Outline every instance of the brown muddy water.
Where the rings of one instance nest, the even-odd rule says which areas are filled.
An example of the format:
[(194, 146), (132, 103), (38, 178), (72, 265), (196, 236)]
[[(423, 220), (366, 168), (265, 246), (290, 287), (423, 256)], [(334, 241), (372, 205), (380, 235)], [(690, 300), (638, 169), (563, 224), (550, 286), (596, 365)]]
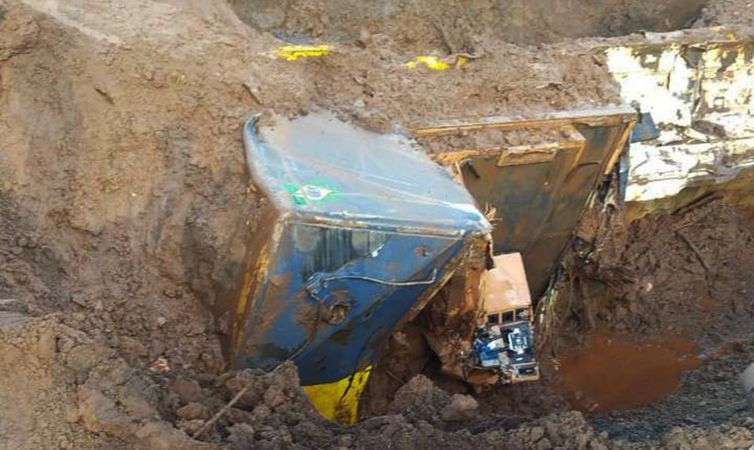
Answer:
[(628, 409), (655, 402), (673, 393), (679, 388), (681, 375), (684, 371), (698, 367), (703, 363), (696, 355), (696, 347), (693, 342), (680, 337), (676, 337), (639, 344), (629, 342), (619, 336), (604, 334), (597, 334), (592, 339), (588, 347), (558, 358), (557, 363), (561, 381), (557, 389), (570, 403), (576, 409), (589, 413), (596, 413), (620, 409)]

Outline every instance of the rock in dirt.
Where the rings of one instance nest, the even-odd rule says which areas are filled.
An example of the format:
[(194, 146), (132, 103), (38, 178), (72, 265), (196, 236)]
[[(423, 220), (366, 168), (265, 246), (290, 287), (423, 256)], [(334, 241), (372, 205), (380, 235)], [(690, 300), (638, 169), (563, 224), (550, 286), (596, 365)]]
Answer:
[(468, 420), (474, 417), (479, 406), (478, 402), (472, 397), (468, 395), (454, 394), (451, 399), (451, 402), (442, 410), (441, 415), (442, 419), (446, 421), (457, 421)]
[(445, 406), (449, 404), (450, 400), (450, 395), (436, 386), (430, 379), (423, 375), (417, 375), (397, 391), (393, 401), (387, 410), (392, 414), (404, 414), (410, 416), (427, 418), (436, 417)]
[(95, 432), (105, 432), (118, 437), (125, 437), (130, 436), (132, 423), (124, 413), (120, 411), (115, 402), (100, 392), (92, 389), (82, 388), (78, 393), (79, 415), (85, 427), (89, 430)]
[(179, 418), (187, 420), (204, 419), (209, 419), (209, 412), (208, 408), (204, 405), (199, 403), (190, 403), (182, 407), (176, 411), (176, 414)]
[(191, 436), (195, 435), (204, 425), (206, 421), (199, 419), (187, 420), (183, 419), (179, 419), (175, 425), (178, 429)]
[(196, 380), (190, 380), (182, 377), (178, 377), (173, 384), (173, 390), (185, 404), (202, 401), (203, 396), (202, 388)]
[(229, 428), (230, 435), (228, 440), (234, 450), (241, 450), (253, 448), (255, 441), (255, 431), (249, 424), (243, 423), (238, 423)]
[(220, 449), (221, 446), (198, 441), (192, 439), (185, 433), (177, 429), (165, 422), (150, 422), (141, 427), (136, 433), (136, 437), (150, 450), (171, 450), (175, 449), (196, 450), (207, 450)]

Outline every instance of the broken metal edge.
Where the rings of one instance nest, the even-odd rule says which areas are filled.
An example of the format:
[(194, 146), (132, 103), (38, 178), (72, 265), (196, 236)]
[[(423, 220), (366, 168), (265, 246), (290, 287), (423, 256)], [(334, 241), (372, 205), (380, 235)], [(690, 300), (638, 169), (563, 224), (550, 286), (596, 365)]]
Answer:
[[(466, 223), (463, 228), (449, 224), (434, 223), (432, 228), (419, 226), (417, 222), (409, 220), (385, 219), (370, 215), (359, 215), (344, 211), (336, 213), (313, 215), (307, 212), (300, 212), (296, 210), (286, 210), (279, 208), (273, 204), (274, 208), (278, 210), (282, 218), (289, 221), (327, 227), (352, 228), (370, 228), (381, 231), (418, 235), (458, 237), (469, 234), (482, 235), (491, 232), (492, 227), (488, 220), (480, 213), (478, 220)], [(263, 178), (255, 169), (249, 158), (253, 148), (265, 145), (258, 132), (257, 123), (262, 114), (254, 114), (247, 119), (244, 125), (244, 155), (247, 171), (256, 191), (260, 192), (265, 198), (273, 198), (272, 193), (265, 187), (264, 183), (256, 183), (252, 180)], [(464, 211), (475, 208), (473, 203), (466, 204), (442, 202), (447, 207)]]
[(591, 126), (612, 125), (638, 121), (638, 112), (628, 104), (621, 105), (582, 109), (576, 109), (551, 112), (535, 113), (525, 118), (515, 118), (503, 116), (494, 116), (476, 119), (440, 121), (433, 124), (409, 130), (407, 134), (411, 137), (446, 136), (463, 131), (470, 132), (487, 129), (510, 130), (526, 128), (553, 127), (578, 123)]

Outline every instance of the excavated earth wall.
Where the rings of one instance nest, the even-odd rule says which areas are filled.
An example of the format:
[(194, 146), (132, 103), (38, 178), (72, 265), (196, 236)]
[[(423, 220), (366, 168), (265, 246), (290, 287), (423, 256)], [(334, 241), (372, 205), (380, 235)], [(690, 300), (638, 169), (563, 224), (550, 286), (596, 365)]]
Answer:
[[(751, 441), (751, 423), (717, 421), (711, 429), (693, 425), (656, 434), (650, 442), (622, 443), (595, 429), (583, 415), (564, 406), (543, 409), (542, 417), (511, 408), (491, 408), (464, 394), (449, 395), (421, 376), (404, 379), (395, 401), (385, 401), (385, 412), (349, 429), (326, 423), (315, 414), (299, 389), (296, 372), (289, 364), (273, 374), (225, 373), (218, 333), (208, 308), (220, 288), (230, 282), (245, 251), (241, 237), (257, 231), (259, 201), (244, 170), (240, 125), (250, 113), (273, 111), (291, 116), (322, 108), (372, 130), (408, 129), (439, 120), (504, 114), (510, 116), (620, 102), (600, 56), (581, 44), (516, 46), (586, 35), (618, 35), (645, 27), (661, 31), (689, 24), (694, 12), (658, 22), (656, 11), (673, 10), (675, 2), (619, 2), (607, 16), (592, 2), (559, 2), (554, 10), (574, 14), (561, 22), (550, 15), (535, 27), (523, 26), (531, 17), (542, 17), (544, 5), (510, 2), (505, 8), (479, 2), (456, 20), (454, 2), (439, 2), (434, 20), (420, 19), (432, 2), (415, 2), (405, 8), (410, 14), (387, 15), (393, 1), (366, 8), (367, 27), (342, 22), (355, 2), (307, 2), (283, 10), (269, 2), (188, 2), (139, 0), (87, 1), (0, 0), (0, 300), (0, 446), (11, 448), (322, 448), (536, 447), (601, 448), (618, 446), (691, 445), (700, 442), (737, 446)], [(327, 58), (290, 62), (270, 58), (269, 52), (283, 43), (279, 38), (333, 38), (335, 51)], [(438, 72), (422, 69), (407, 71), (405, 64), (421, 51), (448, 57), (463, 51), (483, 56), (458, 69)], [(712, 24), (737, 5), (721, 2), (708, 5), (698, 20)], [(239, 400), (195, 440), (190, 437), (242, 390)], [(530, 397), (534, 406), (549, 395)], [(501, 391), (508, 399), (521, 396)]]

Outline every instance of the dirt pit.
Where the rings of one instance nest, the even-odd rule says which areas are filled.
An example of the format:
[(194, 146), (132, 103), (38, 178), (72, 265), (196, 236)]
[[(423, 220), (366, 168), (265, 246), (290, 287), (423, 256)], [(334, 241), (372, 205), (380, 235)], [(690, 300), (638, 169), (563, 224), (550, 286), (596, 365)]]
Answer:
[(695, 343), (681, 338), (670, 338), (657, 342), (638, 345), (622, 342), (620, 337), (597, 333), (593, 335), (589, 344), (581, 350), (569, 353), (556, 360), (558, 374), (563, 379), (557, 390), (566, 397), (574, 408), (584, 412), (597, 414), (608, 411), (629, 409), (652, 403), (676, 392), (680, 385), (680, 379), (683, 372), (700, 366), (702, 362), (695, 353)]
[(618, 216), (601, 216), (601, 225), (585, 220), (580, 236), (595, 245), (586, 254), (582, 248), (569, 258), (571, 270), (563, 286), (556, 310), (560, 325), (556, 336), (544, 334), (544, 351), (553, 356), (553, 385), (579, 409), (588, 413), (589, 421), (612, 437), (633, 442), (656, 439), (675, 427), (693, 426), (712, 427), (726, 423), (744, 424), (754, 422), (742, 396), (737, 377), (749, 363), (754, 336), (749, 324), (754, 314), (751, 298), (754, 280), (750, 272), (741, 269), (754, 261), (754, 225), (751, 208), (734, 206), (712, 194), (665, 214), (650, 215), (626, 225)]
[[(504, 387), (473, 398), (460, 386), (443, 382), (444, 392), (420, 372), (431, 371), (431, 362), (405, 366), (380, 398), (381, 412), (350, 428), (326, 423), (311, 410), (290, 364), (271, 374), (226, 371), (219, 344), (220, 330), (208, 311), (220, 286), (230, 282), (245, 249), (233, 239), (243, 232), (259, 233), (258, 198), (245, 175), (240, 127), (250, 113), (271, 111), (292, 116), (323, 108), (370, 129), (409, 128), (439, 120), (506, 114), (512, 116), (619, 102), (602, 60), (581, 43), (537, 44), (575, 36), (620, 34), (644, 28), (661, 30), (684, 26), (696, 13), (696, 1), (665, 22), (652, 11), (674, 7), (678, 2), (615, 2), (616, 9), (589, 1), (558, 2), (548, 15), (543, 2), (476, 3), (462, 10), (450, 3), (406, 3), (405, 14), (390, 14), (397, 3), (305, 2), (282, 11), (274, 2), (225, 2), (125, 0), (108, 3), (0, 0), (0, 300), (0, 366), (0, 403), (14, 408), (0, 408), (0, 447), (13, 448), (481, 448), (552, 448), (747, 447), (752, 441), (752, 419), (737, 388), (736, 374), (754, 358), (751, 336), (751, 279), (752, 223), (738, 208), (719, 202), (687, 213), (649, 218), (627, 226), (611, 214), (592, 221), (611, 220), (583, 237), (601, 251), (589, 264), (572, 257), (568, 261), (573, 295), (557, 305), (558, 326), (542, 330), (540, 358), (547, 369), (542, 383)], [(556, 391), (560, 377), (546, 365), (584, 348), (595, 330), (654, 338), (680, 334), (696, 342), (705, 364), (683, 373), (677, 391), (649, 406), (587, 415), (572, 410)], [(335, 39), (337, 47), (331, 58), (293, 65), (264, 56), (287, 40)], [(404, 64), (421, 50), (447, 56), (461, 52), (484, 54), (469, 70), (407, 72)], [(741, 19), (752, 10), (737, 2), (708, 2), (699, 20), (712, 24), (717, 16)], [(713, 268), (708, 273), (674, 230), (679, 226)], [(369, 18), (363, 23), (343, 19), (354, 11)], [(741, 342), (727, 353), (717, 351), (732, 342)]]

